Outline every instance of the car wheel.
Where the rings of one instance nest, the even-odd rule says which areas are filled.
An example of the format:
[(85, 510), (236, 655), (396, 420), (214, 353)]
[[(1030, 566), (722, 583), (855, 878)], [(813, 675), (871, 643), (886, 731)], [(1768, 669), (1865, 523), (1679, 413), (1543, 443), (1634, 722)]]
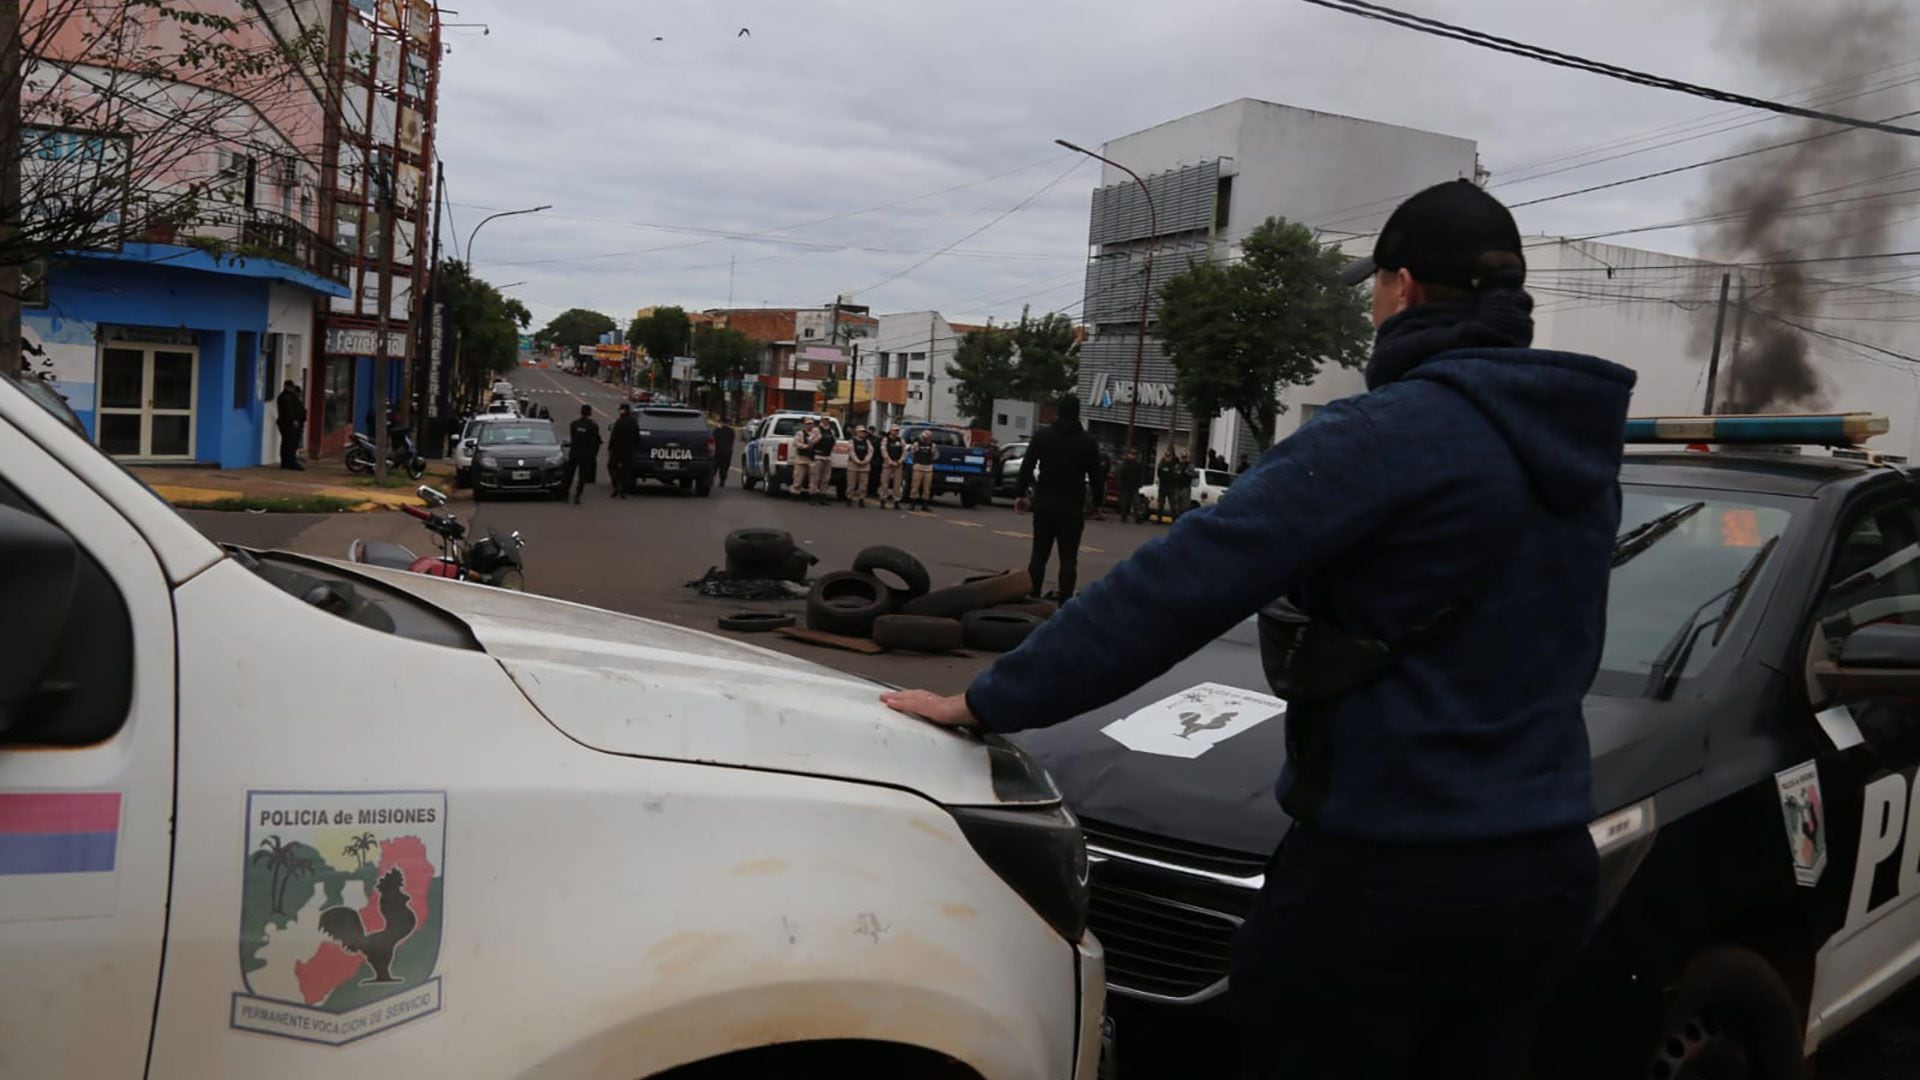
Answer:
[(899, 579), (901, 586), (897, 588), (889, 585), (896, 605), (902, 605), (928, 593), (931, 588), (930, 576), (924, 565), (915, 557), (901, 549), (885, 545), (875, 545), (861, 550), (851, 563), (852, 569), (879, 577), (883, 573)]
[(808, 628), (825, 632), (858, 637), (870, 636), (876, 619), (891, 612), (892, 596), (885, 585), (871, 575), (856, 571), (837, 571), (822, 576), (815, 582), (808, 596), (806, 611)]
[(983, 494), (978, 487), (971, 485), (961, 488), (960, 497), (962, 506), (966, 509), (975, 508), (983, 499)]
[(477, 503), (487, 501), (490, 497), (489, 492), (482, 487), (476, 487), (473, 490), (473, 500)]
[(713, 477), (710, 473), (696, 479), (694, 483), (694, 491), (696, 495), (704, 497), (710, 495), (713, 489)]
[(453, 483), (456, 490), (461, 490), (471, 485), (471, 475), (470, 470), (464, 469), (456, 469)]
[(1736, 947), (1720, 947), (1700, 953), (1690, 961), (1671, 994), (1645, 1075), (1652, 1080), (1717, 1080), (1730, 1076), (1746, 1080), (1803, 1080), (1806, 1074), (1801, 1037), (1801, 1019), (1790, 990), (1769, 962), (1751, 951)]
[(1041, 616), (999, 608), (970, 611), (961, 620), (965, 644), (969, 647), (986, 651), (1007, 652), (1019, 646), (1042, 621)]
[(948, 652), (963, 647), (964, 631), (959, 621), (947, 618), (897, 614), (882, 616), (875, 620), (872, 633), (875, 642), (889, 649), (936, 653)]

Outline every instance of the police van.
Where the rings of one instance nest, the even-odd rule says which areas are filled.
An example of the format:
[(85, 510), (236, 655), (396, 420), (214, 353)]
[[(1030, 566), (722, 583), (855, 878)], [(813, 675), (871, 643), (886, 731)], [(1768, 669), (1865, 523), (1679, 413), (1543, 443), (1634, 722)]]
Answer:
[[(1627, 454), (1602, 661), (1585, 703), (1604, 888), (1596, 933), (1539, 1038), (1539, 1077), (1797, 1078), (1820, 1047), (1920, 972), (1920, 477), (1852, 446), (1888, 427), (1883, 417), (1850, 415), (1679, 418), (1630, 422), (1629, 440), (1655, 449)], [(1289, 822), (1271, 795), (1285, 751), (1285, 704), (1269, 695), (1252, 624), (1238, 628), (1127, 699), (1062, 725), (1017, 737), (1050, 768), (1084, 825), (1092, 864), (1092, 927), (1108, 949), (1110, 1070), (1120, 1075), (1206, 1074), (1201, 1061), (1224, 1046), (1230, 941)]]
[(830, 1076), (1034, 1080), (1092, 1076), (1104, 993), (1100, 947), (1085, 931), (1085, 862), (1079, 829), (1042, 770), (1007, 743), (942, 731), (883, 709), (872, 683), (705, 634), (572, 604), (420, 575), (214, 544), (8, 377), (0, 384), (0, 816), (0, 1076), (11, 1078), (658, 1077)]

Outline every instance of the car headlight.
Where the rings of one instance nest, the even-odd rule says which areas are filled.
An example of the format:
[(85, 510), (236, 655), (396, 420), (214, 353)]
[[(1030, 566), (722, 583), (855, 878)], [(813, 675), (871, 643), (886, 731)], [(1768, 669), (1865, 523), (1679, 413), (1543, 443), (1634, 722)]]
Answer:
[(1088, 863), (1079, 820), (1060, 802), (1060, 793), (1049, 775), (1031, 756), (996, 734), (982, 737), (988, 751), (992, 785), (996, 795), (1010, 805), (948, 808), (979, 857), (1068, 941), (1078, 942), (1085, 932), (1088, 902)]
[(498, 460), (491, 454), (482, 453), (477, 456), (476, 463), (479, 467), (487, 469), (498, 468)]
[(564, 455), (557, 452), (551, 454), (544, 458), (542, 464), (547, 467), (560, 466), (564, 461)]
[(1068, 942), (1078, 942), (1085, 934), (1089, 897), (1087, 856), (1079, 820), (1062, 804), (1045, 808), (955, 807), (947, 808), (980, 858)]

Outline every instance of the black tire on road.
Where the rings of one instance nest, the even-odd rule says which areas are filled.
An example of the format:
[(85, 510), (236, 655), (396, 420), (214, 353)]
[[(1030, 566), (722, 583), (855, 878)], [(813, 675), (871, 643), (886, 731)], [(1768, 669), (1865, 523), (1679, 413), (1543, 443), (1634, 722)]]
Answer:
[(883, 573), (899, 579), (903, 587), (895, 588), (890, 585), (896, 607), (928, 594), (931, 588), (931, 579), (924, 565), (907, 551), (887, 545), (874, 545), (861, 550), (852, 561), (852, 569), (879, 577)]
[(730, 615), (722, 616), (718, 619), (718, 624), (721, 629), (739, 632), (765, 632), (792, 626), (796, 620), (791, 613), (777, 612), (741, 612)]
[(1004, 652), (1015, 648), (1025, 640), (1042, 621), (1041, 617), (1023, 612), (1015, 612), (1002, 609), (988, 609), (969, 612), (961, 620), (965, 643), (968, 647), (987, 651)]
[(969, 484), (962, 488), (960, 495), (962, 507), (966, 509), (974, 508), (984, 501), (990, 501), (990, 490), (983, 485), (975, 484)]
[(875, 642), (889, 649), (937, 653), (947, 652), (963, 647), (964, 633), (961, 622), (948, 618), (895, 614), (882, 616), (874, 622), (872, 634)]
[(992, 610), (1016, 612), (1034, 615), (1044, 620), (1057, 612), (1059, 605), (1049, 599), (1029, 598), (1024, 600), (996, 605)]
[(754, 491), (759, 482), (753, 473), (742, 468), (740, 486), (747, 491)]
[(714, 475), (710, 472), (696, 478), (694, 485), (694, 491), (696, 495), (704, 497), (711, 494), (714, 484)]
[(471, 483), (471, 475), (470, 470), (464, 470), (456, 469), (453, 484), (455, 490), (460, 490), (468, 487)]
[(1759, 955), (1744, 948), (1725, 946), (1703, 951), (1689, 961), (1671, 995), (1644, 1075), (1655, 1077), (1717, 1076), (1721, 1073), (1701, 1071), (1696, 1061), (1737, 1059), (1744, 1063), (1746, 1080), (1802, 1080), (1806, 1076), (1801, 1019), (1792, 992), (1772, 965)]
[(835, 571), (816, 579), (808, 597), (806, 609), (808, 629), (858, 637), (870, 636), (876, 619), (891, 612), (892, 599), (887, 587), (871, 575), (855, 571)]
[(484, 489), (476, 486), (473, 490), (473, 499), (475, 503), (485, 502), (490, 498), (490, 494)]
[(784, 530), (754, 527), (735, 530), (726, 537), (724, 547), (730, 572), (736, 568), (770, 570), (783, 564), (794, 554), (796, 547), (790, 534)]

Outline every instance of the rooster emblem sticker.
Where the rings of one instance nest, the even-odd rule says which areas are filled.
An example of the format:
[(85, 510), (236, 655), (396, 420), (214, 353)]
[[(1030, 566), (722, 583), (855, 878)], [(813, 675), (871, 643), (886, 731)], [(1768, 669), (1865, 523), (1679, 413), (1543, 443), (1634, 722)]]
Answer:
[(248, 793), (238, 963), (244, 990), (233, 993), (230, 1023), (236, 1029), (334, 1046), (347, 1044), (438, 1012), (442, 999), (436, 969), (442, 933), (443, 867), (446, 795), (438, 791), (328, 792), (255, 792)]

